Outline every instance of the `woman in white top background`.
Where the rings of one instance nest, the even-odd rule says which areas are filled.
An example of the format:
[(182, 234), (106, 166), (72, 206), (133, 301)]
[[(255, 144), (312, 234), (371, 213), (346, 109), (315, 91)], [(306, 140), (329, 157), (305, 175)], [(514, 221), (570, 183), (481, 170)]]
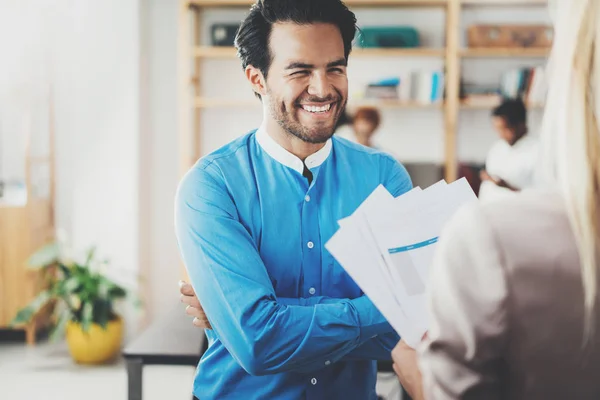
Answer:
[(513, 400), (600, 399), (600, 304), (599, 300), (600, 232), (600, 0), (559, 0), (552, 2), (555, 7), (555, 40), (548, 67), (549, 91), (540, 145), (541, 170), (548, 188), (525, 191), (509, 199), (478, 205), (462, 210), (444, 230), (431, 272), (430, 291), (430, 331), (416, 352), (401, 342), (394, 351), (395, 370), (414, 399), (509, 399)]

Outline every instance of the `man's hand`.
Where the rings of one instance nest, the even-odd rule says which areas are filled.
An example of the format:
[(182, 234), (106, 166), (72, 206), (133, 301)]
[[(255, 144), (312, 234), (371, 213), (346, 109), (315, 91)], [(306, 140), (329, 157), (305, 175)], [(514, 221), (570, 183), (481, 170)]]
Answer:
[(499, 178), (495, 178), (489, 175), (487, 171), (485, 170), (481, 170), (480, 174), (480, 178), (482, 182), (485, 181), (489, 181), (493, 183), (499, 187), (505, 188), (512, 191), (518, 192), (520, 190), (508, 184), (505, 180)]
[(203, 309), (198, 299), (192, 286), (184, 281), (180, 281), (179, 284), (181, 296), (181, 302), (187, 305), (185, 312), (189, 315), (194, 317), (193, 324), (197, 327), (208, 329), (213, 329), (209, 322)]
[(415, 350), (410, 347), (402, 339), (392, 351), (393, 367), (402, 385), (413, 400), (423, 400), (422, 381), (421, 374), (418, 365), (418, 356)]
[(505, 180), (501, 179), (497, 179), (495, 182), (497, 186), (516, 192), (519, 192), (519, 189), (516, 188), (507, 183)]
[(494, 179), (490, 176), (486, 170), (481, 170), (480, 173), (480, 177), (481, 181), (491, 181), (495, 183)]

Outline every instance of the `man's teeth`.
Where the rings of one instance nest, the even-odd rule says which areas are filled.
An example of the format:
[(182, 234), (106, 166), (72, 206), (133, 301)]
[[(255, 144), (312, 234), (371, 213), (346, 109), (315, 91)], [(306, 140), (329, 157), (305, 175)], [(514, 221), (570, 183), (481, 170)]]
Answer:
[(326, 112), (330, 110), (331, 106), (331, 104), (327, 104), (327, 105), (319, 107), (315, 106), (305, 106), (307, 105), (302, 106), (304, 110), (310, 112), (315, 113)]

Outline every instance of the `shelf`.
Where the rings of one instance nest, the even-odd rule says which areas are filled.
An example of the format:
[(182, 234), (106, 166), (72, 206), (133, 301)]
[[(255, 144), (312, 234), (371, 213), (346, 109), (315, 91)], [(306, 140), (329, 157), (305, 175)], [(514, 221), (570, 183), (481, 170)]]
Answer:
[[(445, 48), (424, 48), (354, 48), (350, 56), (363, 58), (370, 57), (445, 57)], [(236, 49), (233, 47), (224, 47), (202, 46), (194, 48), (193, 53), (196, 58), (218, 59), (229, 58), (236, 58)]]
[(459, 52), (460, 56), (464, 58), (493, 58), (516, 57), (547, 58), (550, 53), (550, 48), (472, 48), (470, 49), (464, 49)]
[(402, 49), (394, 48), (354, 48), (350, 56), (359, 57), (431, 57), (445, 57), (446, 51), (444, 48), (429, 48), (423, 47), (421, 48), (400, 48)]
[(548, 0), (462, 0), (462, 5), (467, 6), (548, 6)]
[(414, 102), (410, 102), (395, 100), (386, 100), (364, 99), (359, 100), (354, 100), (349, 102), (347, 107), (352, 108), (360, 107), (365, 106), (369, 106), (376, 107), (382, 109), (440, 109), (443, 107), (443, 103), (436, 103), (426, 104)]
[[(344, 3), (350, 7), (393, 7), (397, 6), (408, 7), (444, 7), (448, 5), (448, 0), (345, 0)], [(255, 0), (189, 0), (187, 5), (195, 7), (240, 7), (244, 6), (248, 7), (255, 3)]]
[[(460, 107), (461, 109), (470, 110), (490, 110), (500, 105), (500, 103), (496, 104), (469, 104), (461, 103)], [(544, 109), (545, 105), (544, 104), (536, 103), (526, 104), (527, 109)]]
[[(384, 109), (439, 109), (443, 107), (443, 103), (425, 104), (410, 102), (405, 102), (397, 100), (386, 100), (362, 99), (349, 102), (348, 107), (372, 106)], [(197, 98), (195, 101), (195, 107), (200, 109), (217, 108), (246, 108), (261, 107), (261, 104), (259, 100), (249, 100)]]

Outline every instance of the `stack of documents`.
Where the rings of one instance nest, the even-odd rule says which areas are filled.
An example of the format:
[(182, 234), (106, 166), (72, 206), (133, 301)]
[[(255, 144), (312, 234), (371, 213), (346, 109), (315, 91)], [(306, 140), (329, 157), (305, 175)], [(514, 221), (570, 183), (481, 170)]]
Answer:
[(340, 228), (325, 246), (362, 290), (372, 301), (397, 332), (409, 346), (415, 347), (429, 328), (426, 292), (428, 284), (428, 274), (439, 236), (446, 222), (465, 204), (477, 201), (476, 195), (464, 178), (450, 184), (441, 181), (424, 190), (418, 187), (395, 199), (381, 184), (351, 216), (339, 221)]

